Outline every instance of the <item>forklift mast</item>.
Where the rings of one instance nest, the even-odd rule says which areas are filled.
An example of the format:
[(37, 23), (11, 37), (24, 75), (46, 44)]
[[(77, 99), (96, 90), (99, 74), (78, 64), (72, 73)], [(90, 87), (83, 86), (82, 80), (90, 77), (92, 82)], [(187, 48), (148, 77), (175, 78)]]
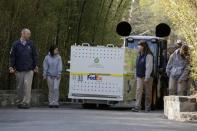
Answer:
[(143, 40), (147, 42), (149, 47), (151, 50), (153, 54), (154, 60), (154, 67), (153, 71), (154, 73), (154, 77), (158, 77), (159, 73), (165, 73), (165, 69), (167, 64), (167, 41), (165, 39), (153, 36), (129, 36), (125, 38), (123, 47), (129, 47), (127, 48), (137, 49), (137, 45), (139, 41)]

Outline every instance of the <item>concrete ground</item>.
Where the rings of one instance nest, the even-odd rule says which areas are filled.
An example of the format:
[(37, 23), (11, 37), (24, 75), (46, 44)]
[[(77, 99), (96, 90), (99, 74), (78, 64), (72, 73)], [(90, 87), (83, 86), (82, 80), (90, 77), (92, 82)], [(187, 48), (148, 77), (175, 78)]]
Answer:
[(83, 109), (76, 107), (75, 108), (67, 107), (56, 109), (50, 109), (46, 107), (44, 108), (32, 108), (28, 110), (25, 110), (13, 108), (6, 109), (4, 108), (0, 109), (0, 131), (197, 131), (197, 123), (185, 123), (170, 121), (163, 118), (163, 113), (155, 111), (150, 113), (146, 113), (142, 112), (138, 113), (134, 113), (129, 110), (97, 110), (93, 109), (91, 110)]

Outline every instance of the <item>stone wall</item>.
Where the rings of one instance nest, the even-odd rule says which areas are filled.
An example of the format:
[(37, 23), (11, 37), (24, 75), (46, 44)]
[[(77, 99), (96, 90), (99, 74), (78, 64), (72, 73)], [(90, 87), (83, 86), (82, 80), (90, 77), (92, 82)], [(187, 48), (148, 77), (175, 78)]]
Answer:
[(164, 114), (168, 119), (173, 120), (182, 121), (186, 121), (197, 122), (197, 98), (188, 96), (165, 96), (164, 99)]
[[(16, 90), (0, 90), (0, 107), (12, 106), (16, 106)], [(33, 90), (32, 90), (31, 105), (33, 106), (37, 106), (42, 105), (45, 99), (46, 98), (42, 95), (42, 91), (40, 90), (35, 90), (37, 89)]]

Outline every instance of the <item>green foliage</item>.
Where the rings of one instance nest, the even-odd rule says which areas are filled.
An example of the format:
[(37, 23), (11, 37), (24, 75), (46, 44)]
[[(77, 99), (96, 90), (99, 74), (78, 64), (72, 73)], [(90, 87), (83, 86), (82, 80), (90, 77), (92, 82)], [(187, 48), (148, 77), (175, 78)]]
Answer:
[(19, 38), (21, 29), (25, 27), (29, 28), (32, 32), (32, 37), (38, 49), (39, 55), (39, 61), (40, 73), (35, 75), (33, 85), (34, 88), (44, 89), (44, 93), (48, 94), (46, 90), (47, 89), (46, 82), (42, 80), (42, 62), (48, 51), (49, 47), (52, 43), (56, 43), (59, 46), (64, 65), (64, 73), (61, 84), (61, 99), (66, 98), (68, 86), (68, 74), (66, 74), (66, 69), (69, 68), (66, 64), (70, 56), (70, 46), (75, 43), (82, 44), (80, 43), (87, 42), (93, 45), (118, 44), (122, 43), (122, 41), (115, 31), (117, 23), (123, 20), (129, 21), (133, 28), (132, 35), (137, 35), (142, 33), (145, 35), (154, 35), (156, 25), (162, 22), (169, 24), (172, 28), (172, 32), (183, 38), (186, 38), (187, 42), (192, 48), (192, 56), (193, 72), (192, 76), (197, 79), (197, 65), (196, 52), (197, 40), (197, 0), (10, 0), (0, 0), (0, 12), (1, 16), (0, 23), (0, 57), (1, 55), (0, 64), (0, 89), (15, 89), (14, 76), (8, 73), (9, 53), (13, 41)]
[(132, 36), (133, 35), (155, 35), (155, 28), (159, 23), (163, 23), (164, 22), (168, 24), (170, 24), (170, 21), (163, 11), (161, 9), (161, 5), (158, 4), (158, 1), (160, 0), (134, 0), (134, 1), (132, 4), (131, 9), (130, 22), (133, 28)]
[(192, 77), (197, 80), (197, 59), (196, 57), (197, 53), (196, 49), (197, 49), (197, 10), (197, 0), (172, 0), (161, 0), (161, 4), (163, 5), (163, 8), (170, 19), (174, 27), (174, 32), (175, 30), (176, 34), (186, 39), (187, 44), (191, 47), (191, 55), (192, 73)]
[(9, 55), (9, 51), (12, 44), (15, 40), (19, 39), (21, 29), (25, 27), (29, 28), (32, 32), (32, 38), (36, 45), (38, 49), (39, 55), (39, 61), (40, 73), (35, 75), (33, 84), (33, 88), (44, 89), (44, 93), (48, 94), (46, 90), (47, 89), (46, 82), (42, 80), (42, 63), (44, 58), (48, 51), (49, 47), (52, 43), (58, 44), (64, 64), (64, 75), (62, 76), (61, 87), (62, 99), (66, 98), (68, 86), (68, 74), (66, 74), (66, 69), (69, 68), (66, 64), (69, 59), (70, 53), (70, 46), (76, 42), (80, 44), (83, 42), (88, 42), (93, 45), (102, 44), (107, 44), (111, 43), (116, 44), (122, 42), (122, 41), (115, 31), (116, 25), (124, 17), (128, 14), (128, 9), (130, 5), (130, 0), (10, 0), (0, 0), (0, 12), (1, 16), (0, 23), (0, 53), (1, 57), (0, 62), (0, 89), (15, 89), (14, 75), (9, 75), (8, 71)]

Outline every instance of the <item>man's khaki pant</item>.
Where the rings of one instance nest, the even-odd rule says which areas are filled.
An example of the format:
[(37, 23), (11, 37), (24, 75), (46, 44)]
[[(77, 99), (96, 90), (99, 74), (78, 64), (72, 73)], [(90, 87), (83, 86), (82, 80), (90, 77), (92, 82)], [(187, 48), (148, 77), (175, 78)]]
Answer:
[(30, 104), (31, 98), (31, 89), (33, 77), (33, 71), (24, 71), (22, 72), (16, 72), (16, 78), (17, 94), (17, 103), (20, 104)]
[(182, 81), (181, 83), (177, 82), (179, 81), (175, 79), (171, 77), (170, 76), (169, 83), (169, 95), (178, 95), (182, 96), (187, 95), (187, 91), (188, 83), (187, 81)]
[(152, 95), (152, 88), (153, 78), (151, 78), (147, 81), (149, 82), (144, 82), (144, 78), (137, 78), (137, 82), (136, 95), (136, 102), (135, 106), (137, 109), (141, 109), (141, 102), (142, 98), (143, 90), (145, 91), (145, 109), (151, 109)]

